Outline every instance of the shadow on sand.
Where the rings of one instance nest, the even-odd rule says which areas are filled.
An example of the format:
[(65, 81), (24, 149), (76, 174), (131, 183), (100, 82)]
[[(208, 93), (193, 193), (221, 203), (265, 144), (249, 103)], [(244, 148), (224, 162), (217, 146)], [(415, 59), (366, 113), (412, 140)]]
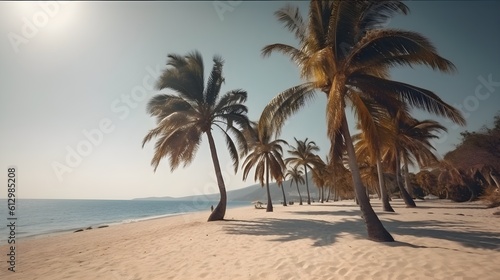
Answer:
[(360, 229), (364, 229), (359, 219), (346, 218), (342, 222), (334, 223), (319, 220), (305, 219), (301, 220), (295, 219), (282, 219), (266, 218), (258, 221), (238, 221), (236, 222), (230, 221), (224, 229), (228, 234), (240, 234), (260, 236), (275, 236), (272, 241), (284, 242), (305, 239), (310, 239), (314, 241), (314, 246), (323, 246), (333, 244), (338, 236), (345, 231), (355, 235), (356, 237), (363, 238)]
[[(326, 246), (335, 243), (338, 237), (347, 234), (353, 235), (356, 239), (363, 239), (367, 238), (365, 226), (360, 216), (360, 210), (342, 211), (302, 211), (293, 213), (304, 216), (309, 215), (317, 219), (288, 219), (266, 218), (250, 221), (229, 221), (223, 230), (230, 234), (239, 234), (261, 236), (275, 236), (270, 240), (282, 242), (306, 239), (314, 240), (313, 246)], [(389, 216), (398, 214), (384, 212), (378, 214), (387, 230), (393, 234), (438, 239), (456, 242), (466, 247), (493, 250), (500, 250), (500, 234), (496, 232), (491, 232), (472, 230), (467, 224), (448, 221), (429, 220), (425, 221), (412, 221), (404, 222), (392, 219)], [(404, 246), (414, 248), (426, 248), (428, 247), (402, 242), (382, 243), (388, 246)], [(328, 215), (345, 216), (334, 222), (324, 221), (317, 218), (322, 215)], [(451, 248), (438, 247), (445, 249)]]

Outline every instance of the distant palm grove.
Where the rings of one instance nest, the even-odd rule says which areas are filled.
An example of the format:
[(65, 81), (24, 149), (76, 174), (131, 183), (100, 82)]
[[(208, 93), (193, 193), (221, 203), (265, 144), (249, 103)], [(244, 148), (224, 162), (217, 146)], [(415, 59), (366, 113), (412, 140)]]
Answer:
[[(222, 57), (214, 56), (211, 71), (205, 80), (203, 56), (195, 50), (186, 54), (169, 54), (166, 67), (156, 84), (157, 90), (168, 90), (151, 98), (147, 107), (148, 113), (157, 120), (157, 125), (144, 137), (143, 146), (155, 137), (155, 151), (151, 163), (155, 171), (162, 159), (167, 158), (172, 171), (181, 165), (185, 167), (193, 161), (203, 138), (207, 138), (220, 193), (220, 200), (207, 221), (223, 220), (226, 212), (227, 196), (217, 151), (222, 145), (216, 144), (212, 133), (220, 133), (224, 138), (236, 172), (241, 165), (245, 181), (253, 170), (253, 180), (266, 187), (268, 212), (274, 211), (268, 184), (273, 180), (281, 189), (283, 206), (289, 205), (284, 189), (296, 187), (300, 205), (310, 205), (312, 201), (310, 189), (314, 185), (319, 192), (318, 202), (354, 199), (358, 203), (366, 226), (368, 240), (389, 242), (394, 240), (377, 216), (370, 202), (370, 195), (382, 200), (382, 211), (394, 211), (390, 204), (391, 198), (402, 198), (407, 207), (417, 207), (416, 199), (435, 197), (463, 201), (486, 197), (491, 204), (499, 204), (500, 115), (495, 117), (494, 127), (478, 132), (464, 132), (462, 144), (442, 159), (436, 154), (432, 142), (441, 133), (446, 132), (446, 128), (435, 120), (420, 120), (412, 117), (412, 110), (417, 109), (448, 119), (459, 125), (466, 125), (462, 114), (431, 90), (393, 80), (389, 75), (391, 68), (422, 65), (444, 73), (452, 73), (456, 70), (454, 64), (441, 56), (427, 38), (416, 32), (383, 27), (383, 23), (397, 14), (406, 15), (410, 10), (401, 0), (381, 1), (311, 1), (306, 19), (296, 6), (288, 5), (275, 12), (277, 19), (296, 39), (295, 45), (272, 43), (262, 48), (262, 57), (277, 53), (288, 56), (300, 71), (302, 82), (272, 97), (257, 121), (249, 120), (246, 106), (247, 92), (238, 88), (221, 93), (224, 82)], [(279, 137), (287, 119), (312, 101), (315, 94), (325, 94), (327, 98), (326, 110), (327, 132), (331, 146), (323, 147), (329, 154), (324, 160), (316, 154), (320, 149), (312, 139), (294, 139), (291, 143)], [(358, 134), (353, 135), (346, 118), (348, 108), (354, 112)], [(409, 165), (421, 170), (415, 175), (409, 171)], [(300, 193), (298, 183), (306, 185), (306, 193)]]

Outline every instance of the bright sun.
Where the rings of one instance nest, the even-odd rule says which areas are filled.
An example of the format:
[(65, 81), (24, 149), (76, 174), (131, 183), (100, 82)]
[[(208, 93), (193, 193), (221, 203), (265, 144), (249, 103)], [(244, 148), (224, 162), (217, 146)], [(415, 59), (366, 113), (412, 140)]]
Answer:
[(23, 23), (32, 27), (32, 29), (42, 30), (46, 33), (51, 33), (51, 35), (55, 35), (65, 31), (73, 23), (77, 17), (77, 10), (80, 3), (76, 2), (50, 1), (37, 2), (19, 1), (17, 2), (13, 2), (13, 7), (16, 13), (22, 21)]

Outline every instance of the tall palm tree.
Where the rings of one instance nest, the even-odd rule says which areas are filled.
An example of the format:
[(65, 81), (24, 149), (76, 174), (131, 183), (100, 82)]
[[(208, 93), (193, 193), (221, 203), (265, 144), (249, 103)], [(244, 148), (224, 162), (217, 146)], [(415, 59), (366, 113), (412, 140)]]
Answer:
[[(224, 136), (236, 173), (239, 163), (238, 149), (245, 155), (247, 148), (247, 143), (242, 130), (249, 126), (246, 107), (243, 103), (247, 100), (247, 93), (239, 89), (230, 91), (219, 97), (219, 93), (224, 79), (222, 75), (223, 61), (221, 57), (215, 55), (213, 59), (214, 64), (205, 88), (204, 83), (204, 68), (202, 56), (196, 51), (183, 56), (176, 54), (168, 54), (167, 67), (163, 72), (156, 84), (157, 90), (170, 89), (173, 93), (155, 95), (149, 102), (147, 106), (148, 113), (157, 119), (157, 126), (146, 135), (143, 141), (142, 147), (153, 138), (158, 137), (155, 146), (155, 152), (151, 162), (155, 172), (162, 158), (168, 157), (171, 171), (175, 170), (182, 162), (184, 168), (192, 162), (199, 147), (203, 133), (207, 136), (220, 194), (220, 200), (217, 206), (211, 214), (208, 221), (221, 220), (225, 217), (227, 199), (227, 195), (214, 140), (212, 133), (212, 128), (219, 128)], [(232, 135), (236, 141), (238, 147), (230, 136)]]
[(288, 145), (288, 143), (281, 139), (272, 139), (273, 133), (263, 117), (261, 117), (258, 123), (251, 125), (247, 131), (247, 137), (249, 144), (249, 152), (243, 163), (243, 179), (245, 181), (251, 169), (255, 166), (255, 171), (254, 180), (260, 182), (261, 186), (264, 186), (264, 181), (266, 185), (267, 197), (267, 212), (273, 212), (273, 208), (269, 185), (270, 177), (280, 183), (283, 181), (285, 166), (283, 159), (283, 150), (281, 145)]
[(319, 151), (319, 148), (314, 141), (308, 141), (308, 137), (304, 141), (300, 140), (297, 140), (294, 136), (294, 140), (296, 141), (296, 146), (290, 146), (292, 147), (288, 152), (291, 156), (285, 159), (286, 164), (296, 165), (300, 165), (304, 167), (306, 185), (307, 195), (307, 204), (311, 205), (310, 193), (308, 183), (308, 168), (311, 169), (313, 164), (316, 160), (316, 155), (312, 152)]
[(286, 90), (274, 98), (264, 110), (264, 115), (279, 129), (288, 117), (303, 107), (314, 95), (316, 90), (320, 90), (327, 94), (327, 115), (328, 135), (334, 147), (341, 140), (346, 146), (354, 187), (367, 228), (369, 239), (377, 241), (394, 241), (393, 237), (386, 230), (373, 210), (363, 187), (346, 116), (345, 107), (350, 103), (365, 133), (373, 134), (373, 119), (366, 109), (362, 96), (368, 96), (382, 106), (394, 108), (402, 102), (451, 119), (457, 123), (464, 125), (465, 121), (460, 112), (440, 99), (436, 94), (428, 90), (404, 83), (390, 80), (388, 74), (391, 66), (425, 65), (444, 72), (450, 72), (455, 69), (452, 63), (438, 55), (430, 41), (418, 33), (406, 31), (380, 28), (380, 24), (395, 14), (406, 14), (409, 8), (400, 1), (310, 1), (309, 19), (306, 25), (297, 7), (288, 6), (276, 12), (277, 17), (295, 36), (299, 43), (299, 48), (284, 44), (275, 44), (264, 47), (262, 53), (265, 57), (275, 50), (289, 56), (300, 68), (301, 77), (307, 82)]
[(290, 187), (292, 186), (293, 182), (295, 182), (299, 197), (299, 205), (303, 205), (303, 203), (302, 196), (301, 196), (298, 184), (301, 183), (301, 184), (305, 184), (305, 180), (304, 179), (302, 170), (300, 170), (298, 166), (294, 165), (296, 166), (292, 166), (291, 169), (288, 169), (285, 175), (285, 178), (290, 177)]

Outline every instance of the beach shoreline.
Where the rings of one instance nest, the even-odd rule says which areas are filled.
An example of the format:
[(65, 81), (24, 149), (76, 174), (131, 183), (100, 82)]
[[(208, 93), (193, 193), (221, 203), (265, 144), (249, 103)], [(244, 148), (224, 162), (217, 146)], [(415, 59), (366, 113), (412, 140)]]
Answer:
[(16, 272), (7, 271), (8, 244), (0, 246), (1, 255), (5, 257), (0, 268), (0, 279), (32, 279), (35, 274), (40, 279), (254, 279), (316, 279), (320, 277), (324, 279), (495, 279), (500, 273), (500, 269), (492, 260), (500, 258), (500, 218), (491, 214), (498, 209), (487, 209), (480, 203), (455, 203), (447, 201), (417, 201), (418, 208), (406, 208), (400, 199), (391, 201), (396, 213), (381, 212), (380, 201), (373, 199), (372, 203), (381, 220), (397, 241), (393, 243), (378, 243), (367, 240), (365, 227), (360, 216), (359, 207), (350, 200), (323, 204), (282, 206), (277, 203), (273, 213), (255, 209), (252, 205), (228, 209), (225, 221), (206, 222), (210, 211), (203, 211), (100, 228), (74, 233), (67, 232), (56, 235), (17, 240), (16, 249), (17, 259)]
[[(17, 216), (16, 239), (21, 240), (51, 236), (83, 230), (94, 229), (105, 226), (111, 226), (167, 217), (206, 211), (209, 209), (211, 204), (216, 205), (218, 201), (205, 201), (201, 204), (190, 200), (175, 200), (171, 201), (155, 200), (58, 200), (67, 203), (67, 201), (85, 202), (89, 201), (93, 204), (83, 206), (79, 205), (80, 208), (72, 209), (62, 206), (62, 214), (54, 213), (54, 209), (60, 209), (52, 206), (48, 210), (46, 206), (50, 204), (55, 200), (50, 199), (46, 200), (42, 199), (23, 200), (23, 207), (22, 211), (24, 216)], [(173, 203), (169, 209), (160, 209), (147, 213), (141, 213), (140, 210), (122, 209), (129, 215), (120, 215), (120, 217), (99, 213), (106, 213), (107, 210), (114, 212), (118, 211), (111, 206), (102, 203), (109, 202), (131, 203), (142, 202), (147, 203), (140, 206), (155, 209), (155, 204), (148, 205), (149, 202), (157, 202), (164, 203), (168, 205)], [(232, 201), (227, 204), (228, 209), (248, 206), (251, 202), (236, 201)], [(90, 213), (82, 213), (78, 211), (82, 207), (95, 207), (95, 202), (99, 203), (98, 207), (102, 211)], [(8, 239), (8, 230), (0, 228), (0, 245), (7, 243)], [(26, 202), (36, 201), (38, 205), (41, 200), (44, 204), (29, 207), (32, 209), (26, 209)], [(39, 221), (33, 217), (26, 217), (31, 212), (35, 214), (33, 209), (36, 209), (36, 215), (39, 215)], [(30, 222), (35, 223), (36, 227), (30, 226)], [(87, 217), (93, 213), (92, 220)], [(72, 221), (69, 223), (64, 223), (68, 219)], [(43, 216), (38, 214), (43, 212)], [(65, 212), (70, 210), (72, 213)], [(130, 205), (135, 207), (138, 205)]]

